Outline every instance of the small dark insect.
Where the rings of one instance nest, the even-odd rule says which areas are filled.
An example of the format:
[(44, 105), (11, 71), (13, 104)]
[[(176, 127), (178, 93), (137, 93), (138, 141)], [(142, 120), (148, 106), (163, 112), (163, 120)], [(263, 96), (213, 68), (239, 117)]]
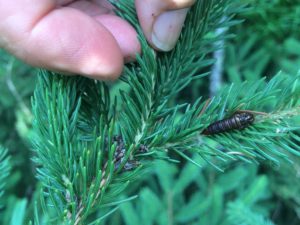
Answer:
[(209, 125), (202, 133), (202, 134), (207, 135), (212, 135), (221, 133), (226, 132), (232, 130), (238, 129), (239, 130), (243, 129), (247, 127), (253, 123), (255, 118), (253, 114), (249, 112), (237, 112), (239, 113), (235, 113), (232, 117), (225, 119), (217, 121)]

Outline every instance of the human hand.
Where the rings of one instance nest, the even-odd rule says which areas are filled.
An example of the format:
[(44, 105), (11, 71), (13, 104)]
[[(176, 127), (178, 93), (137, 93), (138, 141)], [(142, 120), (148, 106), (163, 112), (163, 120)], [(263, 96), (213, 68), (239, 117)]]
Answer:
[[(128, 61), (134, 59), (136, 53), (140, 52), (140, 45), (137, 39), (136, 31), (125, 21), (114, 15), (112, 6), (105, 0), (9, 0), (0, 0), (0, 46), (4, 48), (24, 61), (31, 65), (61, 72), (67, 74), (81, 74), (85, 76), (103, 80), (111, 80), (117, 78), (120, 74), (122, 70), (124, 61)], [(177, 18), (178, 12), (173, 12), (162, 13), (166, 11), (185, 7), (191, 5), (185, 2), (194, 2), (186, 0), (167, 0), (163, 1), (155, 0), (136, 0), (137, 12), (139, 16), (142, 27), (149, 42), (158, 49), (164, 50), (168, 50), (174, 46), (176, 41), (174, 36), (165, 38), (164, 43), (170, 43), (168, 48), (165, 48), (153, 39), (151, 35), (157, 25), (154, 21), (163, 21), (159, 24), (167, 23), (170, 26), (178, 25), (176, 29), (169, 29), (178, 37), (183, 23), (186, 12), (179, 13), (181, 16)], [(166, 18), (174, 18), (170, 24)], [(162, 37), (167, 37), (164, 33)], [(169, 17), (163, 14), (171, 15)]]

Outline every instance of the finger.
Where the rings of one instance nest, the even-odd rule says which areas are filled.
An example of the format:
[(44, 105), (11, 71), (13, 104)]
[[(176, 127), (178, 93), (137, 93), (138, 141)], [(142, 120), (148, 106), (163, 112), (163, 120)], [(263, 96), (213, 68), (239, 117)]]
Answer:
[(100, 1), (98, 0), (93, 2), (83, 1), (77, 1), (69, 5), (70, 6), (78, 9), (93, 17), (102, 25), (109, 30), (116, 40), (121, 50), (122, 54), (125, 59), (125, 62), (132, 61), (135, 57), (137, 53), (140, 53), (141, 48), (137, 36), (135, 29), (127, 22), (119, 17), (114, 15), (112, 6), (106, 1), (102, 0)]
[(125, 61), (126, 63), (135, 59), (137, 53), (140, 53), (141, 49), (140, 44), (138, 40), (136, 31), (129, 23), (119, 17), (114, 15), (112, 6), (106, 1), (102, 0), (98, 0), (91, 2), (80, 0), (68, 5), (75, 8), (80, 10), (91, 16), (102, 25), (109, 30), (116, 40), (120, 48)]
[[(61, 8), (50, 13), (33, 29), (27, 43), (30, 50), (30, 59), (32, 64), (36, 63), (40, 66), (57, 70), (77, 73), (98, 79), (106, 80), (115, 79), (120, 75), (123, 67), (123, 58), (122, 53), (115, 39), (112, 35), (105, 27), (98, 23), (90, 17), (76, 10), (69, 8)], [(40, 53), (43, 48), (44, 52)]]
[[(0, 31), (1, 35), (0, 40), (0, 45), (30, 64), (36, 66), (54, 70), (63, 71), (81, 74), (99, 79), (115, 79), (120, 75), (123, 65), (123, 59), (121, 51), (116, 41), (108, 30), (103, 26), (88, 16), (74, 9), (64, 8), (54, 9), (56, 5), (55, 1), (46, 0), (42, 1), (38, 0), (14, 0), (12, 4), (5, 5), (6, 12), (0, 11)], [(3, 9), (4, 3), (10, 1), (0, 0), (0, 9)], [(16, 5), (22, 9), (14, 9)]]
[(97, 16), (94, 18), (98, 21), (109, 30), (116, 40), (121, 50), (122, 54), (125, 59), (125, 63), (131, 61), (135, 59), (137, 53), (140, 53), (141, 49), (141, 47), (137, 37), (137, 34), (134, 28), (127, 22), (119, 17), (112, 15), (99, 15), (101, 16)]
[(174, 47), (182, 29), (188, 9), (186, 8), (194, 4), (195, 0), (163, 0), (165, 1), (157, 0), (135, 0), (135, 3), (139, 20), (142, 27), (145, 35), (150, 44), (155, 48), (159, 50), (165, 51), (169, 51)]

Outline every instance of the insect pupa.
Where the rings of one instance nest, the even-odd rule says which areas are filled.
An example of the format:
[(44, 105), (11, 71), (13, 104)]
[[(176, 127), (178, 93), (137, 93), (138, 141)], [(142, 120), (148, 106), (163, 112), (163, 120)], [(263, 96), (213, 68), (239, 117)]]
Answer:
[(212, 135), (227, 132), (233, 130), (241, 130), (249, 126), (253, 123), (255, 119), (254, 114), (253, 114), (249, 112), (238, 112), (229, 118), (217, 121), (209, 125), (202, 133), (202, 134), (207, 135)]

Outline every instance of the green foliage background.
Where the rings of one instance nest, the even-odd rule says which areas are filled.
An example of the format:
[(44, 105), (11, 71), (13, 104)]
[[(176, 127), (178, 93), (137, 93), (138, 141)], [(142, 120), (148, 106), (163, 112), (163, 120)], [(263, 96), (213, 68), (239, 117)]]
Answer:
[[(267, 224), (300, 225), (300, 158), (290, 154), (293, 163), (280, 161), (280, 165), (269, 163), (251, 164), (240, 161), (223, 162), (222, 167), (225, 171), (221, 172), (205, 161), (199, 155), (195, 154), (192, 159), (202, 164), (201, 169), (188, 161), (183, 160), (179, 163), (158, 160), (154, 162), (150, 170), (128, 187), (126, 192), (122, 192), (122, 199), (137, 195), (139, 197), (120, 205), (120, 209), (104, 219), (101, 224), (124, 224), (128, 225), (149, 224), (189, 224), (194, 225)], [(245, 2), (250, 2), (250, 7), (236, 15), (236, 18), (245, 22), (234, 26), (225, 32), (236, 35), (224, 41), (224, 52), (223, 79), (220, 92), (226, 91), (225, 86), (233, 82), (239, 84), (246, 80), (256, 82), (266, 75), (268, 80), (279, 71), (284, 79), (294, 77), (299, 73), (300, 63), (300, 1), (272, 0), (264, 1), (254, 0)], [(0, 143), (4, 148), (0, 148), (0, 159), (2, 163), (1, 153), (8, 149), (9, 161), (5, 160), (5, 168), (11, 167), (9, 177), (0, 178), (0, 188), (4, 187), (5, 193), (0, 196), (0, 224), (27, 224), (37, 214), (42, 214), (34, 210), (35, 202), (39, 202), (40, 184), (36, 178), (35, 165), (32, 160), (34, 153), (30, 150), (31, 145), (29, 140), (33, 138), (31, 125), (32, 116), (30, 99), (32, 95), (36, 81), (36, 71), (1, 50), (0, 59)], [(209, 96), (209, 78), (204, 78), (192, 83), (173, 99), (174, 103), (187, 102), (192, 102), (200, 96)], [(115, 84), (110, 87), (112, 92), (117, 94), (119, 89), (126, 89), (125, 84)], [(240, 96), (247, 96), (247, 90), (240, 90)], [(202, 67), (203, 72), (211, 71), (211, 67)], [(295, 118), (295, 124), (300, 124), (300, 118)], [(41, 221), (47, 221), (47, 216), (41, 218)], [(99, 212), (94, 212), (95, 219)]]

